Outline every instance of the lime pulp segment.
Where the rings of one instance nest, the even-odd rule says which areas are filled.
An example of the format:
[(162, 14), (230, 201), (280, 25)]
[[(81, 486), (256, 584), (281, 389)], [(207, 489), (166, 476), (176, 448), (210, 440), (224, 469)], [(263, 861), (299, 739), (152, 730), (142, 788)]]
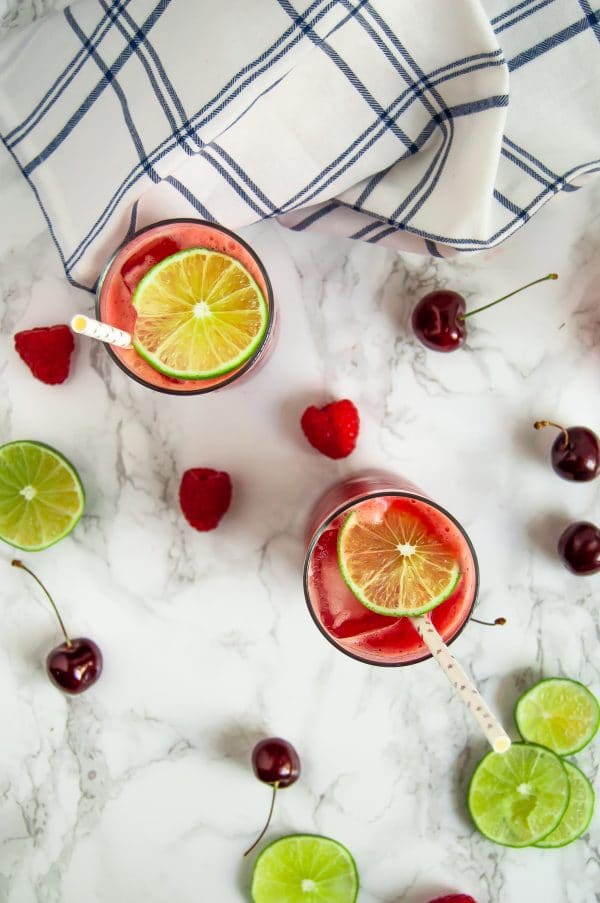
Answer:
[(41, 443), (25, 440), (8, 443), (0, 447), (0, 538), (11, 545), (25, 551), (37, 551), (42, 550), (57, 542), (71, 532), (83, 513), (85, 502), (84, 490), (78, 475), (72, 465), (57, 451)]
[(435, 533), (417, 516), (391, 505), (381, 519), (367, 520), (356, 510), (350, 513), (340, 529), (338, 541), (338, 561), (343, 578), (350, 589), (364, 606), (377, 613), (395, 617), (419, 615), (434, 609), (448, 598), (456, 587), (460, 578), (460, 567), (454, 556)]
[(291, 835), (274, 841), (261, 852), (255, 863), (251, 887), (252, 900), (256, 903), (354, 903), (358, 895), (359, 883), (356, 866), (352, 856), (346, 848), (332, 839), (315, 835)]
[(540, 681), (520, 697), (515, 707), (515, 721), (523, 739), (547, 747), (557, 754), (563, 756), (572, 754), (580, 750), (588, 744), (597, 732), (600, 721), (600, 707), (596, 698), (584, 685), (566, 678), (548, 678)]
[(477, 765), (470, 782), (467, 801), (469, 811), (476, 827), (488, 839), (498, 844), (515, 847), (523, 847), (535, 844), (547, 836), (557, 827), (567, 808), (570, 790), (566, 769), (561, 759), (548, 749), (535, 745), (516, 743), (505, 753), (489, 752)]
[(570, 796), (567, 808), (557, 827), (549, 835), (534, 845), (544, 848), (555, 848), (565, 846), (581, 836), (586, 830), (592, 818), (595, 800), (594, 790), (589, 780), (576, 766), (569, 762), (564, 762), (570, 786)]
[(133, 344), (138, 353), (159, 372), (177, 379), (208, 379), (223, 375), (237, 369), (257, 351), (265, 335), (269, 319), (267, 304), (261, 290), (249, 272), (234, 257), (204, 248), (191, 248), (174, 254), (158, 263), (142, 278), (133, 295), (132, 302), (137, 314)]

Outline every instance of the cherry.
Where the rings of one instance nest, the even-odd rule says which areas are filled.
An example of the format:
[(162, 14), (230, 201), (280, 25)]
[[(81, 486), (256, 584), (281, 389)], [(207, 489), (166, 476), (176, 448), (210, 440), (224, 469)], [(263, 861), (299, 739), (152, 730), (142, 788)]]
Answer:
[(279, 738), (268, 738), (258, 743), (255, 747), (252, 754), (252, 764), (255, 775), (261, 782), (273, 785), (277, 783), (280, 788), (288, 787), (298, 779), (300, 772), (300, 761), (297, 753), (293, 746), (288, 742)]
[(465, 299), (456, 292), (448, 290), (435, 290), (422, 297), (413, 310), (412, 319), (413, 330), (418, 339), (428, 348), (442, 352), (454, 351), (463, 345), (467, 334), (465, 321), (469, 317), (493, 306), (532, 286), (544, 281), (558, 279), (557, 274), (551, 273), (487, 304), (467, 313)]
[(464, 298), (456, 292), (447, 290), (437, 290), (425, 295), (417, 304), (412, 315), (412, 326), (416, 335), (425, 346), (433, 350), (445, 352), (453, 351), (463, 345), (466, 337), (465, 313), (466, 309), (466, 303)]
[(534, 426), (536, 430), (542, 429), (549, 426), (557, 428), (561, 432), (554, 441), (551, 451), (551, 461), (554, 471), (564, 479), (579, 482), (586, 482), (595, 478), (600, 470), (600, 443), (596, 434), (586, 427), (576, 426), (567, 429), (551, 421), (535, 421)]
[(492, 622), (485, 621), (472, 617), (471, 616), (470, 621), (486, 626), (504, 626), (507, 622), (506, 618), (502, 617), (498, 617)]
[(52, 682), (60, 689), (69, 694), (77, 694), (81, 693), (93, 685), (100, 676), (102, 669), (102, 655), (98, 646), (88, 638), (74, 638), (67, 641), (54, 648), (48, 655), (46, 661), (47, 672)]
[(573, 573), (580, 575), (593, 574), (600, 571), (600, 530), (594, 524), (587, 522), (575, 522), (567, 527), (560, 536), (558, 544), (558, 553), (565, 567)]
[(248, 855), (258, 844), (269, 827), (274, 809), (276, 795), (279, 789), (288, 787), (297, 781), (300, 775), (301, 766), (299, 757), (295, 749), (289, 742), (277, 737), (265, 739), (256, 744), (252, 753), (252, 764), (255, 775), (262, 782), (272, 786), (273, 790), (270, 809), (266, 823), (255, 842), (245, 851), (244, 856)]
[(41, 581), (22, 561), (15, 559), (10, 564), (27, 572), (39, 585), (48, 599), (58, 619), (65, 641), (51, 650), (46, 659), (46, 669), (51, 682), (64, 692), (73, 695), (82, 693), (94, 684), (101, 675), (103, 662), (101, 651), (97, 645), (90, 639), (81, 637), (71, 639), (68, 635), (57, 607), (47, 589)]

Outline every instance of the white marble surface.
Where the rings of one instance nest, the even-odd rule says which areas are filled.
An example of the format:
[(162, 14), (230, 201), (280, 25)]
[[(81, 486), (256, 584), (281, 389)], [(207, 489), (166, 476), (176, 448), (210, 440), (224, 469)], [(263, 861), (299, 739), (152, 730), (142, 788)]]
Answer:
[[(491, 845), (473, 830), (465, 810), (465, 786), (485, 744), (433, 662), (397, 671), (365, 666), (344, 657), (322, 639), (306, 611), (301, 585), (304, 522), (317, 495), (336, 478), (375, 464), (404, 473), (452, 511), (467, 526), (479, 554), (482, 576), (479, 615), (508, 617), (505, 628), (469, 627), (453, 647), (514, 735), (511, 710), (519, 693), (541, 676), (567, 675), (599, 691), (598, 577), (578, 578), (565, 572), (553, 552), (557, 536), (569, 520), (598, 519), (599, 483), (574, 486), (556, 478), (548, 463), (549, 435), (534, 434), (532, 421), (543, 416), (600, 429), (597, 392), (600, 375), (600, 183), (554, 201), (512, 240), (494, 252), (448, 262), (394, 254), (376, 247), (287, 232), (270, 222), (244, 231), (270, 271), (281, 310), (281, 338), (267, 366), (245, 385), (205, 398), (180, 399), (157, 395), (134, 384), (94, 344), (79, 341), (68, 383), (52, 388), (36, 382), (11, 347), (15, 330), (66, 321), (91, 298), (68, 286), (33, 197), (4, 150), (0, 155), (0, 278), (1, 356), (0, 441), (35, 437), (61, 449), (78, 467), (88, 492), (87, 512), (75, 532), (55, 548), (26, 558), (55, 593), (73, 632), (94, 637), (105, 653), (105, 673), (93, 691), (68, 701), (45, 678), (42, 659), (59, 638), (50, 614), (24, 575), (10, 568), (11, 548), (0, 549), (2, 628), (0, 639), (0, 901), (22, 903), (237, 903), (246, 900), (251, 864), (240, 859), (267, 811), (269, 791), (250, 774), (249, 753), (257, 738), (275, 733), (294, 741), (305, 767), (301, 781), (280, 796), (270, 837), (291, 832), (321, 832), (343, 841), (355, 855), (362, 879), (360, 903), (424, 903), (438, 893), (463, 890), (482, 903), (590, 903), (600, 899), (600, 813), (583, 839), (560, 851), (511, 850)], [(436, 286), (449, 286), (480, 303), (552, 269), (562, 277), (471, 322), (468, 348), (450, 356), (427, 352), (410, 335), (408, 315), (418, 296)], [(362, 428), (357, 451), (342, 463), (322, 458), (305, 443), (297, 422), (305, 405), (350, 396), (360, 408)], [(188, 528), (176, 503), (180, 474), (191, 465), (228, 469), (234, 482), (234, 504), (217, 531), (202, 535)], [(53, 4), (0, 0), (5, 27)], [(596, 780), (600, 755), (600, 739), (576, 757), (579, 765)]]

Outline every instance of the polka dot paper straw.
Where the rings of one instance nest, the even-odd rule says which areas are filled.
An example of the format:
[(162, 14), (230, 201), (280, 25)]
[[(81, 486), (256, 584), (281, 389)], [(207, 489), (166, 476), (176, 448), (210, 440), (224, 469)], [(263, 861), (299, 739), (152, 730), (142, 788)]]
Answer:
[(511, 741), (499, 722), (491, 712), (481, 695), (452, 654), (449, 649), (428, 617), (424, 615), (412, 618), (414, 625), (426, 645), (438, 664), (442, 669), (467, 708), (471, 711), (492, 748), (496, 753), (504, 753), (511, 747)]
[(131, 348), (131, 335), (127, 332), (81, 314), (76, 314), (71, 321), (71, 327), (74, 332), (90, 337), (109, 344), (124, 348)]

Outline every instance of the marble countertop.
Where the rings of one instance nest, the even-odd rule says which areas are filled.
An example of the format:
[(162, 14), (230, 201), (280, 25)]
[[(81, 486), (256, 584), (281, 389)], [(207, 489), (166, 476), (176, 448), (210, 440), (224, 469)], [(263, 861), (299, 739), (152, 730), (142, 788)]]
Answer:
[[(322, 490), (340, 477), (377, 465), (405, 474), (458, 517), (472, 537), (481, 565), (480, 617), (506, 616), (505, 628), (468, 627), (453, 647), (513, 736), (512, 709), (518, 694), (542, 676), (569, 675), (600, 693), (598, 598), (600, 577), (578, 578), (562, 568), (553, 549), (563, 527), (572, 520), (598, 519), (600, 481), (576, 486), (557, 479), (549, 464), (550, 435), (535, 434), (531, 423), (540, 417), (599, 429), (600, 329), (600, 183), (554, 199), (527, 227), (495, 251), (448, 261), (407, 255), (324, 236), (291, 233), (270, 222), (242, 230), (269, 270), (282, 315), (279, 341), (266, 367), (245, 384), (211, 396), (182, 399), (155, 394), (129, 381), (96, 344), (79, 340), (69, 380), (58, 388), (37, 383), (12, 349), (14, 331), (59, 322), (92, 307), (92, 297), (68, 286), (36, 202), (5, 151), (0, 152), (0, 171), (1, 425), (0, 439), (37, 438), (61, 449), (76, 465), (87, 489), (87, 513), (69, 539), (28, 559), (55, 594), (74, 633), (94, 637), (105, 653), (105, 673), (96, 687), (79, 699), (67, 700), (46, 680), (42, 660), (58, 639), (57, 628), (32, 584), (10, 567), (11, 548), (0, 549), (1, 600), (0, 900), (9, 903), (243, 903), (253, 863), (240, 857), (265, 818), (270, 792), (253, 778), (248, 757), (257, 738), (275, 734), (292, 740), (303, 759), (303, 779), (280, 796), (270, 837), (295, 832), (323, 833), (344, 842), (356, 858), (362, 881), (360, 903), (421, 903), (451, 889), (472, 894), (479, 903), (591, 903), (600, 899), (600, 812), (583, 839), (560, 851), (501, 849), (473, 830), (464, 805), (467, 781), (486, 744), (434, 662), (397, 670), (365, 666), (341, 655), (321, 637), (308, 615), (302, 593), (303, 532), (309, 510)], [(420, 296), (437, 285), (457, 289), (472, 303), (483, 303), (553, 269), (561, 277), (472, 320), (467, 348), (449, 356), (426, 351), (409, 334), (410, 309)], [(360, 409), (362, 429), (356, 452), (341, 463), (322, 458), (303, 440), (298, 419), (305, 405), (350, 396)], [(204, 535), (189, 529), (178, 508), (177, 491), (182, 471), (197, 465), (229, 470), (235, 487), (232, 507), (217, 531)], [(598, 779), (600, 740), (575, 758), (591, 779)], [(49, 3), (4, 3), (5, 24)]]

